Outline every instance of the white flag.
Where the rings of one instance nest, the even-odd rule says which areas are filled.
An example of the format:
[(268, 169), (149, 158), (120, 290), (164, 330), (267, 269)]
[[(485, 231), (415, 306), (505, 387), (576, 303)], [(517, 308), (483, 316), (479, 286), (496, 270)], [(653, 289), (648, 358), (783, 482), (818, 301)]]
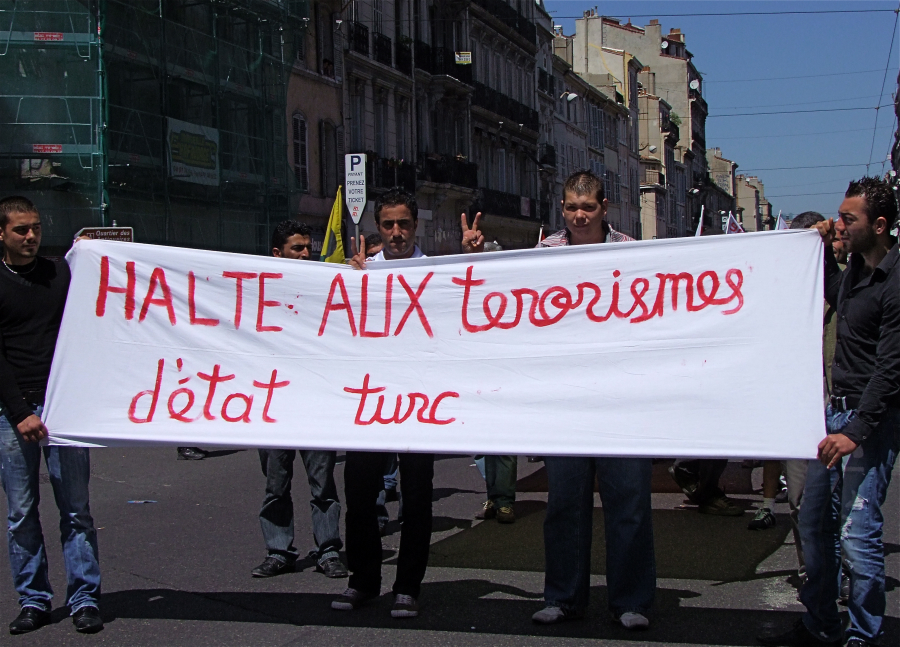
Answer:
[(697, 237), (701, 236), (702, 232), (703, 218), (704, 211), (704, 207), (705, 206), (701, 205), (701, 212), (700, 217), (697, 228), (695, 233), (695, 237)]
[(786, 230), (790, 228), (782, 216), (781, 212), (780, 210), (778, 216), (775, 230)]
[(725, 230), (725, 234), (745, 233), (743, 229), (730, 211), (729, 214), (728, 219)]

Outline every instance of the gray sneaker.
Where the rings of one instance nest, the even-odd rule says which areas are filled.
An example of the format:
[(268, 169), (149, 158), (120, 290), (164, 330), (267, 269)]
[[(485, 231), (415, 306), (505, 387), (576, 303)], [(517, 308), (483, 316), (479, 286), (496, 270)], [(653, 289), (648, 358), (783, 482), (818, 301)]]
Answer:
[(419, 606), (416, 598), (409, 595), (401, 594), (395, 595), (395, 601), (391, 611), (392, 618), (404, 618), (417, 617), (419, 613)]
[(571, 620), (581, 619), (585, 615), (581, 612), (568, 609), (564, 609), (558, 606), (548, 605), (543, 609), (535, 613), (532, 617), (533, 622), (540, 624), (556, 624)]
[(368, 594), (353, 588), (348, 588), (340, 595), (331, 601), (331, 608), (335, 610), (348, 611), (357, 609), (361, 605), (377, 596), (374, 594)]

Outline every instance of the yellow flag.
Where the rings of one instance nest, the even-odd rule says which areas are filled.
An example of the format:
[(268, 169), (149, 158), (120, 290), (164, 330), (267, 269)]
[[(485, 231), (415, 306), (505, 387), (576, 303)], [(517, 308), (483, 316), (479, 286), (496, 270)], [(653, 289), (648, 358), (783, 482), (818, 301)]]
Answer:
[(345, 259), (341, 233), (343, 200), (342, 195), (342, 188), (340, 185), (337, 190), (335, 201), (331, 213), (326, 230), (325, 239), (319, 260), (330, 263), (344, 263)]

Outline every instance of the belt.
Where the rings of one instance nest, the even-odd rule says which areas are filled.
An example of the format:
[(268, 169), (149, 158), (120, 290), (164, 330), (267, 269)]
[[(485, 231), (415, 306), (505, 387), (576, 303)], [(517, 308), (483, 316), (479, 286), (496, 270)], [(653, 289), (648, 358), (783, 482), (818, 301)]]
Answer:
[(833, 410), (844, 412), (858, 408), (859, 402), (859, 398), (852, 396), (830, 396), (830, 403)]

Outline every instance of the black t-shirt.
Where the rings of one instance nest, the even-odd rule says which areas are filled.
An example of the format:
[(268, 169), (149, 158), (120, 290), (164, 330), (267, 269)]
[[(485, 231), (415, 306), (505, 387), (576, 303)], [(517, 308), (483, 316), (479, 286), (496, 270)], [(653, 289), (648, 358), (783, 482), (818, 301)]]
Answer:
[(71, 276), (67, 263), (63, 260), (55, 261), (38, 256), (32, 264), (8, 267), (0, 263), (0, 404), (12, 424), (16, 425), (33, 413), (32, 405), (43, 403)]

